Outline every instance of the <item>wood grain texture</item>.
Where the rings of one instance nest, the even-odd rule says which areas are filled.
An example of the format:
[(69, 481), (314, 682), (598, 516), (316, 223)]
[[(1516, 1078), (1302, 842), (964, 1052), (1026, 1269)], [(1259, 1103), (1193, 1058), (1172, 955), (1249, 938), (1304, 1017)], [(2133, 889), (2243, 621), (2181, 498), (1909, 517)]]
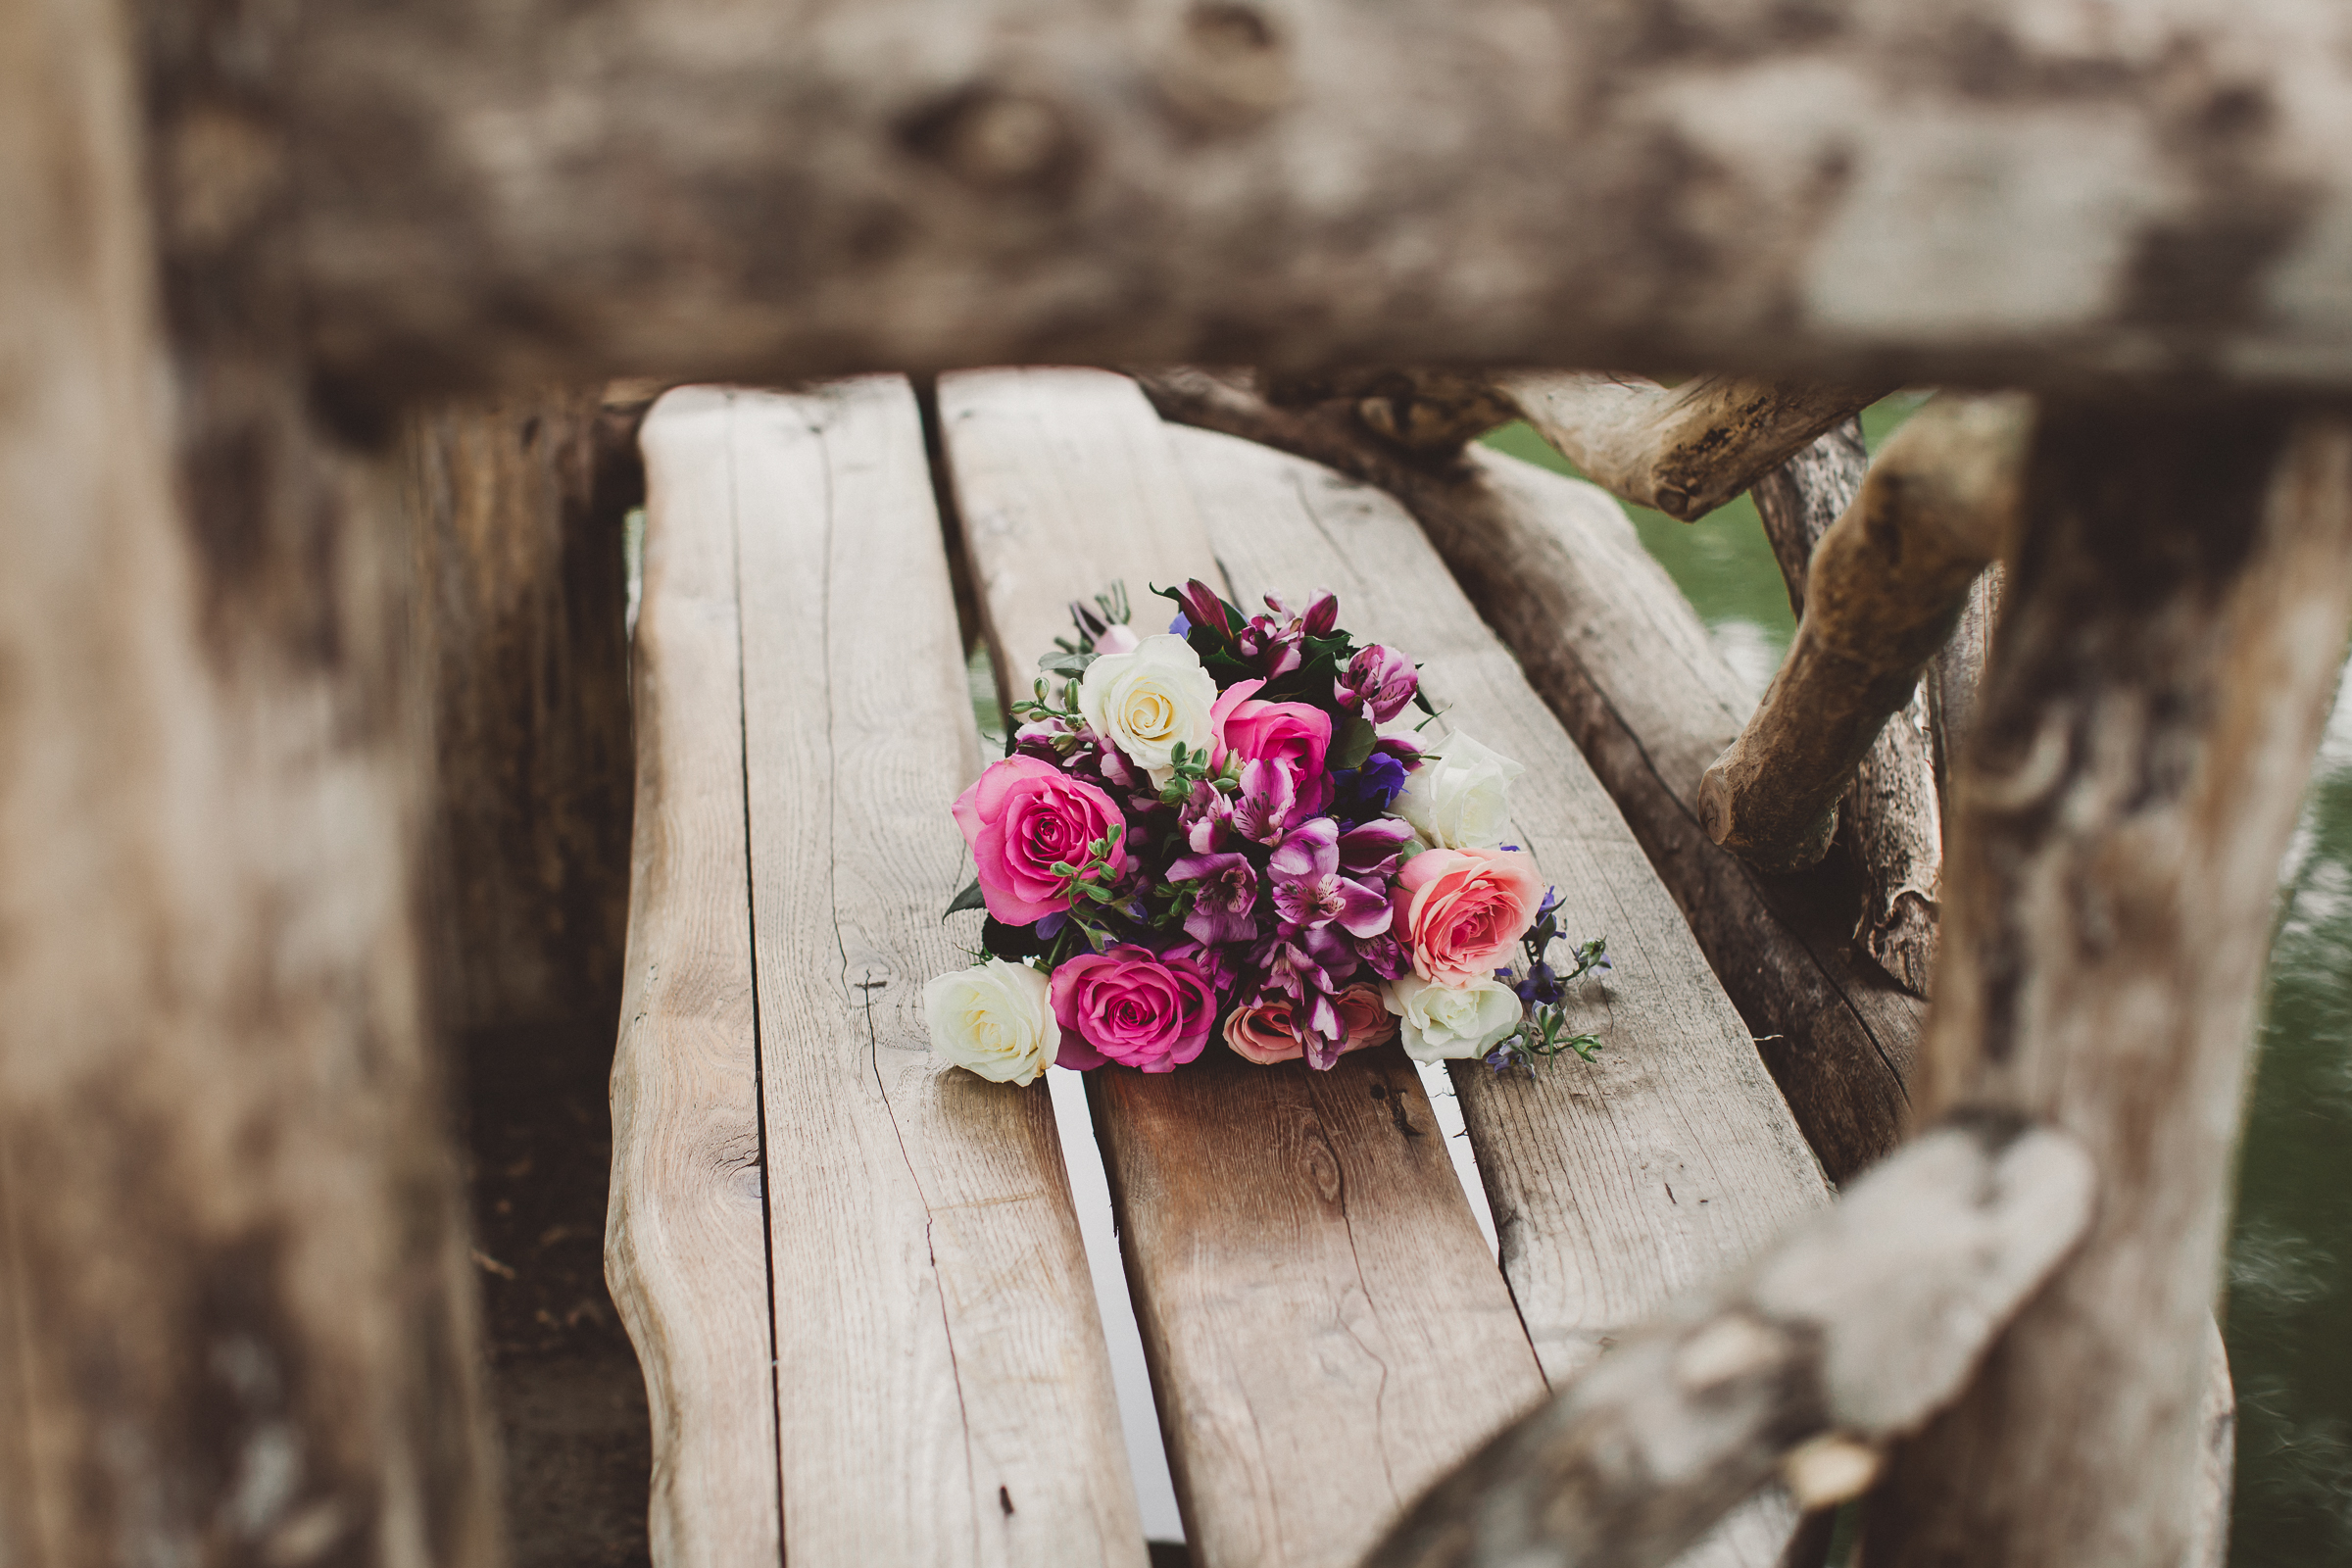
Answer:
[[(1875, 1468), (1877, 1446), (1912, 1429), (1959, 1395), (1996, 1334), (2086, 1231), (2098, 1183), (2089, 1155), (2066, 1134), (1990, 1118), (1933, 1129), (1862, 1179), (1832, 1211), (1815, 1216), (1746, 1269), (1687, 1296), (1547, 1403), (1504, 1433), (1430, 1494), (1368, 1560), (1368, 1568), (1657, 1568), (1779, 1468), (1816, 1507), (1856, 1496)], [(1843, 1450), (1834, 1471), (1819, 1462), (1827, 1446)]]
[(1525, 846), (1561, 896), (1563, 933), (1607, 937), (1616, 970), (1574, 1015), (1606, 1043), (1597, 1063), (1562, 1060), (1529, 1077), (1498, 1078), (1477, 1063), (1453, 1072), (1501, 1240), (1503, 1268), (1548, 1378), (1555, 1386), (1683, 1287), (1747, 1260), (1793, 1219), (1828, 1200), (1820, 1171), (1740, 1021), (1614, 804), (1402, 508), (1384, 493), (1290, 456), (1209, 432), (1169, 430), (1220, 561), (1244, 603), (1266, 591), (1336, 590), (1349, 630), (1411, 652), (1446, 729), (1468, 732), (1527, 767), (1514, 789), (1512, 841)]
[[(1485, 1250), (1411, 1065), (1393, 1048), (1350, 1054), (1329, 1075), (1254, 1067), (1217, 1054), (1168, 1076), (1100, 1069), (1090, 1086), (1189, 1542), (1203, 1564), (1350, 1564), (1428, 1482), (1544, 1394), (1543, 1378), (1504, 1283)], [(942, 377), (939, 397), (947, 450), (986, 616), (1006, 665), (1023, 671), (1066, 625), (1065, 603), (1124, 578), (1148, 631), (1160, 604), (1144, 587), (1217, 572), (1218, 557), (1167, 432), (1132, 382), (1100, 371), (979, 371)]]
[(1280, 410), (1232, 380), (1184, 369), (1151, 375), (1143, 382), (1167, 416), (1261, 440), (1374, 482), (1402, 502), (1585, 755), (1669, 889), (1831, 1177), (1843, 1182), (1894, 1148), (1907, 1108), (1904, 1086), (1926, 1008), (1872, 966), (1852, 958), (1848, 937), (1857, 892), (1827, 868), (1795, 877), (1765, 877), (1706, 839), (1689, 803), (1704, 768), (1738, 733), (1753, 700), (1713, 649), (1695, 612), (1640, 542), (1622, 510), (1601, 490), (1479, 447), (1437, 466), (1408, 462), (1327, 410)]
[(606, 1242), (608, 1282), (645, 1372), (655, 1435), (650, 1539), (657, 1568), (772, 1568), (779, 1551), (771, 1338), (759, 1117), (729, 406), (725, 394), (698, 388), (669, 393), (648, 417), (641, 436), (649, 486), (643, 591), (632, 661), (637, 774), (623, 1009), (612, 1073), (613, 1160)]
[[(1930, 661), (1930, 678), (1876, 738), (1838, 808), (1840, 839), (1856, 863), (1865, 891), (1853, 940), (1884, 970), (1915, 996), (1928, 996), (1935, 948), (1942, 843), (1939, 797), (1929, 731), (1930, 698), (1926, 693), (1951, 646)], [(1802, 621), (1812, 550), (1859, 493), (1870, 461), (1858, 416), (1845, 421), (1757, 480), (1751, 494), (1789, 594), (1792, 612)]]
[(964, 878), (962, 846), (946, 807), (979, 769), (959, 638), (914, 395), (901, 378), (872, 378), (795, 395), (725, 393), (742, 608), (745, 746), (786, 1560), (797, 1563), (1140, 1564), (1145, 1553), (1104, 1345), (1045, 1085), (992, 1085), (930, 1054), (919, 998), (926, 980), (968, 961), (966, 922), (951, 931), (940, 912)]
[[(1613, 804), (1402, 508), (1384, 493), (1266, 447), (1176, 426), (1167, 431), (1237, 603), (1333, 588), (1351, 632), (1409, 651), (1447, 728), (1464, 728), (1530, 770), (1515, 786), (1513, 834), (1560, 888), (1564, 932), (1609, 936), (1619, 980), (1584, 1023), (1629, 1051), (1592, 1065), (1570, 1060), (1505, 1083), (1476, 1064), (1455, 1064), (1452, 1073), (1500, 1241), (1502, 1268), (1548, 1383), (1559, 1387), (1614, 1337), (1684, 1287), (1743, 1261), (1825, 1194), (1820, 1172), (1739, 1019)], [(1793, 1520), (1777, 1496), (1735, 1513), (1687, 1559), (1692, 1568), (1775, 1563)]]
[(2352, 386), (2352, 174), (2338, 154), (2352, 135), (2352, 21), (2324, 0), (2166, 0), (2118, 12), (2100, 0), (1704, 5), (1661, 14), (1618, 0), (1443, 0), (1073, 7), (1020, 0), (806, 0), (787, 15), (638, 0), (328, 0), (304, 8), (277, 57), (296, 130), (289, 161), (308, 239), (300, 290), (324, 365), (361, 386), (670, 371), (702, 377), (1024, 363), (1684, 365), (1783, 375), (1996, 385), (2164, 376), (2240, 384)]
[(627, 913), (632, 774), (623, 517), (643, 497), (633, 411), (610, 415), (594, 387), (533, 389), (508, 397), (465, 400), (413, 411), (400, 431), (415, 497), (421, 629), (416, 648), (433, 690), (437, 761), (432, 878), (433, 985), (443, 1027), (465, 1031), (593, 1020), (600, 1032), (617, 1009)]
[(1705, 771), (1694, 803), (1711, 838), (1762, 868), (1792, 871), (1820, 861), (1836, 828), (1838, 802), (1890, 716), (1912, 703), (1923, 668), (1946, 643), (1984, 566), (1999, 556), (2013, 528), (2021, 455), (2034, 427), (2032, 400), (2005, 395), (1937, 398), (1895, 432), (1871, 466), (1854, 501), (1825, 533), (1810, 556), (1804, 616), (1776, 675), (1738, 740)]
[[(442, 1076), (424, 1005), (417, 877), (431, 760), (427, 709), (405, 654), (413, 582), (397, 469), (321, 435), (285, 335), (248, 315), (266, 284), (208, 271), (173, 206), (159, 214), (150, 131), (174, 154), (190, 112), (219, 101), (216, 16), (189, 16), (165, 46), (143, 49), (129, 6), (39, 0), (0, 11), (0, 521), (8, 566), (0, 583), (0, 1557), (23, 1564), (270, 1562), (493, 1568), (502, 1558), (497, 1462), (480, 1391), (476, 1299)], [(282, 261), (282, 251), (231, 223), (208, 236), (238, 263)]]
[(1902, 1449), (1868, 1512), (1865, 1548), (1875, 1568), (2181, 1562), (2197, 1536), (2211, 1302), (2278, 862), (2292, 830), (2352, 618), (2352, 425), (2239, 405), (2165, 413), (2049, 404), (2033, 440), (2000, 628), (1958, 784), (1937, 1000), (1919, 1088), (1924, 1109), (1971, 1105), (2046, 1118), (2080, 1138), (2101, 1168), (2102, 1200), (2088, 1239), (2002, 1336), (1963, 1400)]

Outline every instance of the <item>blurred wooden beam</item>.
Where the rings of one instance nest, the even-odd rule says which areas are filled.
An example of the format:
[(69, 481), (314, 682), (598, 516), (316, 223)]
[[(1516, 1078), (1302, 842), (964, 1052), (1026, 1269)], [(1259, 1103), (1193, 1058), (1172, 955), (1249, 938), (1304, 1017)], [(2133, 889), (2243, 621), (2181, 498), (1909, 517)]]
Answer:
[(1855, 383), (2352, 387), (2352, 13), (2307, 0), (2174, 0), (2120, 12), (2099, 0), (1688, 7), (1673, 14), (1601, 0), (1413, 0), (1369, 11), (1331, 0), (1083, 7), (1025, 0), (809, 0), (778, 11), (630, 0), (320, 0), (277, 36), (258, 13), (238, 22), (254, 90), (195, 156), (158, 166), (216, 211), (268, 191), (301, 226), (291, 282), (319, 363), (345, 396), (662, 372), (739, 378), (982, 364), (1534, 365), (1713, 369)]

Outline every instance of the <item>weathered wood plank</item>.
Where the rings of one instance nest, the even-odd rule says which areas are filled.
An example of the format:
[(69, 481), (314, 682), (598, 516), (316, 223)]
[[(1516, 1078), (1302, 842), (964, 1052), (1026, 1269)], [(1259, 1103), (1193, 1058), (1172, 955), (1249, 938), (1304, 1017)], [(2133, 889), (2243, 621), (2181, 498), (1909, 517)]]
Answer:
[(1564, 1060), (1529, 1080), (1499, 1079), (1476, 1064), (1454, 1070), (1503, 1247), (1503, 1264), (1549, 1379), (1556, 1384), (1591, 1358), (1616, 1329), (1643, 1318), (1678, 1288), (1748, 1258), (1790, 1220), (1827, 1200), (1820, 1171), (1740, 1020), (1613, 803), (1401, 507), (1383, 493), (1286, 455), (1205, 431), (1170, 430), (1221, 561), (1242, 595), (1332, 587), (1352, 630), (1413, 653), (1446, 728), (1468, 731), (1529, 769), (1513, 789), (1515, 833), (1562, 896), (1564, 931), (1607, 936), (1616, 967), (1587, 1019), (1609, 1044), (1595, 1064)]
[[(1468, 1210), (1415, 1072), (1394, 1047), (1350, 1054), (1328, 1076), (1208, 1057), (1166, 1077), (1107, 1068), (1093, 1074), (1093, 1108), (1120, 1210), (1125, 1256), (1192, 1547), (1203, 1564), (1350, 1564), (1425, 1485), (1544, 1392), (1537, 1359)], [(1098, 371), (969, 372), (942, 378), (939, 401), (957, 498), (991, 632), (1016, 680), (1066, 625), (1065, 604), (1124, 578), (1146, 630), (1158, 608), (1146, 586), (1217, 573), (1216, 555), (1164, 429), (1132, 383)]]
[(1632, 6), (1621, 0), (1484, 0), (1042, 8), (1033, 0), (809, 0), (790, 16), (632, 0), (332, 1), (306, 7), (281, 56), (308, 236), (303, 292), (324, 360), (363, 383), (667, 369), (700, 376), (1001, 363), (1702, 365), (1761, 372), (1990, 384), (2164, 376), (2279, 385), (2352, 386), (2352, 170), (2344, 166), (2352, 20), (2325, 0), (2173, 0), (2120, 9), (2098, 0)]
[(631, 670), (638, 761), (624, 995), (612, 1085), (613, 1162), (606, 1245), (608, 1281), (645, 1373), (655, 1432), (651, 1544), (658, 1568), (753, 1568), (776, 1563), (779, 1540), (766, 1249), (761, 1201), (748, 858), (744, 809), (743, 710), (727, 403), (725, 394), (694, 387), (667, 394), (641, 432), (649, 484), (643, 589)]
[(201, 123), (224, 98), (218, 14), (181, 14), (169, 41), (142, 49), (128, 5), (37, 2), (0, 11), (0, 1271), (1, 1556), (13, 1563), (332, 1562), (491, 1568), (502, 1559), (496, 1462), (480, 1396), (475, 1300), (443, 1081), (423, 1004), (417, 887), (430, 735), (406, 652), (411, 564), (395, 466), (321, 436), (289, 333), (250, 314), (266, 286), (241, 266), (284, 255), (231, 211), (198, 237), (187, 199), (150, 205)]
[(805, 1563), (1142, 1563), (1144, 1551), (1104, 1345), (1045, 1086), (990, 1085), (930, 1055), (919, 1001), (925, 980), (967, 959), (939, 913), (960, 880), (961, 844), (945, 808), (980, 766), (949, 576), (914, 398), (903, 379), (878, 377), (793, 396), (728, 393), (728, 469), (741, 570), (745, 742), (786, 1560)]

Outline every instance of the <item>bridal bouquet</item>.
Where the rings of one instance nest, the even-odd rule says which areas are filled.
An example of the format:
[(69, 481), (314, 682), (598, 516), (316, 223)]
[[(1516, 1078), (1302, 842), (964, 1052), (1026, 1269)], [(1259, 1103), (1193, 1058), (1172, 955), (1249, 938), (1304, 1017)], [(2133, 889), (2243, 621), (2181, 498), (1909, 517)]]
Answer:
[(1008, 752), (953, 804), (978, 874), (949, 909), (987, 909), (976, 963), (929, 981), (923, 999), (934, 1049), (984, 1078), (1028, 1084), (1052, 1062), (1083, 1070), (1111, 1062), (1161, 1073), (1198, 1058), (1213, 1033), (1249, 1061), (1331, 1068), (1343, 1054), (1398, 1037), (1417, 1060), (1483, 1057), (1498, 1069), (1572, 1049), (1589, 1059), (1596, 1040), (1565, 1032), (1564, 987), (1607, 961), (1603, 942), (1585, 943), (1564, 974), (1549, 964), (1557, 903), (1523, 851), (1501, 842), (1518, 764), (1458, 732), (1426, 747), (1395, 723), (1410, 705), (1434, 716), (1406, 656), (1341, 631), (1329, 592), (1296, 610), (1269, 594), (1268, 612), (1248, 617), (1197, 579), (1163, 594), (1180, 607), (1167, 634), (1137, 637), (1120, 588), (1072, 612), (1079, 635), (1047, 657)]

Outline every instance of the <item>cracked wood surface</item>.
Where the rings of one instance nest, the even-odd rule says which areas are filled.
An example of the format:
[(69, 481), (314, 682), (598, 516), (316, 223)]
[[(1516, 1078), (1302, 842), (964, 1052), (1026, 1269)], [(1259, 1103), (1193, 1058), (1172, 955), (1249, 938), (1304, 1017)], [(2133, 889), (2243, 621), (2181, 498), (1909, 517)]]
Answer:
[(197, 189), (200, 213), (278, 198), (306, 241), (295, 283), (324, 368), (361, 389), (639, 373), (754, 377), (977, 364), (1111, 363), (1681, 365), (1837, 380), (1996, 385), (2149, 378), (2344, 389), (2352, 376), (2352, 17), (2328, 0), (1972, 0), (1634, 6), (1618, 0), (1420, 0), (1369, 9), (1337, 1), (1071, 7), (1027, 0), (804, 0), (781, 11), (639, 0), (324, 0), (300, 14), (255, 70), (283, 98), (284, 140), (244, 161), (246, 122), (218, 126), (216, 158), (158, 164)]
[(748, 855), (745, 835), (739, 611), (725, 422), (700, 391), (673, 393), (641, 431), (649, 486), (642, 592), (631, 668), (637, 773), (621, 1024), (611, 1080), (613, 1159), (606, 1239), (606, 1278), (644, 1371), (653, 1422), (654, 1469), (649, 1522), (653, 1559), (663, 1568), (764, 1568), (777, 1560), (779, 1541), (766, 1247), (761, 1209)]
[[(987, 1084), (928, 1054), (918, 998), (929, 976), (965, 960), (938, 913), (959, 879), (960, 845), (944, 808), (978, 767), (945, 557), (911, 391), (898, 378), (871, 378), (791, 396), (696, 388), (669, 394), (650, 424), (694, 457), (696, 525), (726, 541), (739, 562), (741, 804), (747, 849), (760, 1122), (732, 1136), (763, 1137), (775, 1359), (768, 1490), (780, 1468), (784, 1557), (801, 1562), (1142, 1563), (1144, 1550), (1102, 1339), (1045, 1090)], [(711, 887), (714, 920), (731, 923), (745, 893)], [(746, 1423), (728, 1438), (759, 1452), (760, 1433)]]
[[(1089, 1076), (1090, 1095), (1189, 1544), (1208, 1567), (1351, 1564), (1422, 1488), (1544, 1393), (1538, 1361), (1463, 1197), (1416, 1072), (1396, 1046), (1350, 1054), (1330, 1074), (1248, 1065), (1214, 1043), (1200, 1060), (1168, 1076), (1104, 1067)], [(1130, 381), (1099, 371), (1006, 370), (944, 376), (938, 396), (944, 440), (982, 608), (1015, 692), (1067, 624), (1067, 603), (1125, 579), (1145, 633), (1163, 605), (1147, 587), (1218, 574), (1217, 558), (1166, 432)]]

